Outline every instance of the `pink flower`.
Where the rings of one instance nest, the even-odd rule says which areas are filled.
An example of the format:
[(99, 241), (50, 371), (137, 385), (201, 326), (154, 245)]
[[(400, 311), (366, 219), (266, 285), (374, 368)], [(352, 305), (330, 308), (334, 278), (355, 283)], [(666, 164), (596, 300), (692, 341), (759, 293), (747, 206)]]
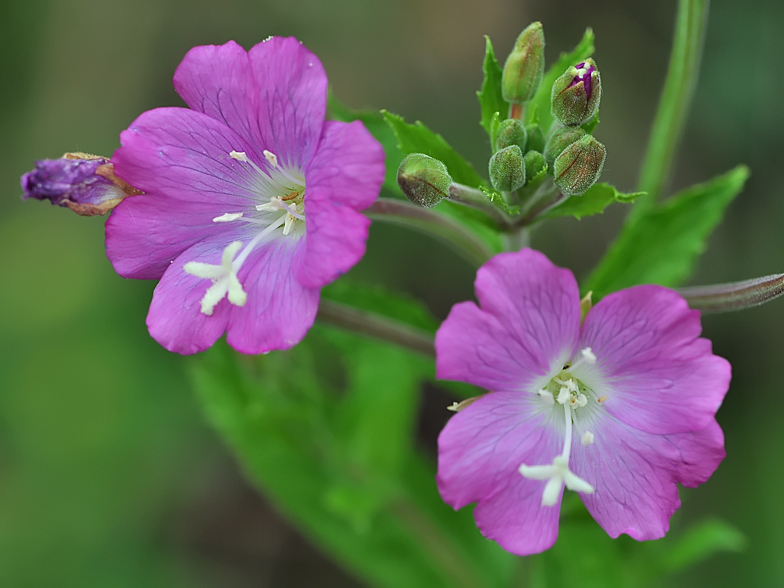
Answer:
[(463, 409), (451, 419), (439, 437), (438, 487), (444, 500), (456, 509), (476, 501), (474, 516), (480, 531), (509, 551), (523, 556), (550, 548), (557, 539), (559, 510), (564, 486), (579, 493), (591, 515), (614, 538), (625, 532), (637, 540), (658, 539), (667, 532), (671, 515), (680, 505), (676, 483), (693, 488), (707, 480), (725, 455), (722, 432), (714, 418), (730, 383), (730, 364), (712, 353), (710, 341), (702, 338), (699, 317), (676, 292), (659, 286), (638, 286), (607, 296), (588, 313), (581, 327), (579, 290), (572, 272), (555, 267), (543, 254), (530, 250), (497, 255), (479, 270), (475, 286), (481, 308), (469, 301), (456, 305), (436, 335), (437, 377), (474, 383), (491, 391)]
[(325, 122), (327, 79), (319, 59), (293, 38), (272, 38), (247, 52), (234, 42), (191, 49), (174, 74), (174, 87), (190, 108), (160, 108), (141, 114), (121, 136), (122, 147), (112, 157), (117, 175), (146, 194), (122, 201), (107, 221), (106, 244), (108, 256), (118, 273), (126, 278), (159, 279), (146, 321), (152, 336), (167, 349), (188, 355), (208, 348), (226, 331), (229, 344), (245, 354), (289, 348), (301, 340), (314, 321), (321, 288), (352, 267), (364, 255), (369, 220), (359, 212), (375, 202), (384, 176), (383, 150), (361, 123)]

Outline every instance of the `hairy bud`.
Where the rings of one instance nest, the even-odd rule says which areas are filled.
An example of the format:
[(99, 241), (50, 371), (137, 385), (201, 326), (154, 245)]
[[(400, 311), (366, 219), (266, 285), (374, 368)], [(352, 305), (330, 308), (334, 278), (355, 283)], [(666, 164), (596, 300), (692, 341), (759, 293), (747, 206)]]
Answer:
[(551, 96), (552, 115), (565, 125), (570, 126), (578, 126), (591, 119), (598, 111), (601, 95), (601, 81), (599, 73), (593, 60), (589, 58), (576, 66), (571, 67), (560, 77), (554, 83)]
[(522, 151), (517, 145), (512, 145), (495, 153), (491, 158), (489, 164), (489, 173), (492, 185), (497, 190), (503, 192), (510, 192), (516, 190), (525, 184), (525, 169)]
[(508, 102), (515, 104), (522, 104), (533, 98), (541, 83), (544, 72), (544, 35), (542, 26), (540, 22), (534, 22), (525, 29), (516, 40), (515, 45), (505, 63), (502, 75), (502, 91), (504, 99)]
[(571, 144), (587, 135), (585, 131), (579, 127), (571, 127), (558, 125), (554, 125), (544, 149), (544, 158), (549, 163), (553, 163), (556, 158)]
[(500, 123), (496, 135), (496, 149), (500, 150), (516, 144), (524, 153), (526, 147), (527, 139), (527, 135), (525, 127), (520, 119), (506, 119)]
[(554, 165), (555, 183), (564, 195), (580, 195), (587, 191), (598, 179), (602, 170), (606, 155), (606, 148), (590, 135), (586, 136), (567, 147), (555, 160)]
[(449, 188), (452, 183), (452, 179), (447, 170), (446, 166), (440, 161), (421, 153), (413, 153), (404, 158), (399, 167), (397, 174), (397, 182), (402, 191), (410, 201), (420, 206), (427, 208), (433, 207), (449, 194)]

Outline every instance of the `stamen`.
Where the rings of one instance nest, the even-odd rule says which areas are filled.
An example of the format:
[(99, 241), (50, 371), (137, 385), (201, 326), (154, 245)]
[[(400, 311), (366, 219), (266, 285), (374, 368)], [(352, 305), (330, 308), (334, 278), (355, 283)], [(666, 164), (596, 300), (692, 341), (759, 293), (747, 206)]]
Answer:
[(592, 432), (588, 431), (587, 431), (582, 435), (581, 442), (583, 446), (584, 446), (592, 444), (595, 442), (595, 437)]
[(263, 150), (263, 155), (272, 166), (272, 167), (277, 168), (278, 166), (278, 161), (277, 156), (273, 153), (267, 150)]
[(582, 357), (587, 363), (591, 364), (595, 364), (597, 359), (595, 354), (592, 351), (591, 347), (587, 347), (581, 350)]
[(216, 217), (211, 220), (214, 222), (230, 222), (238, 219), (242, 217), (244, 213), (241, 212), (237, 213), (224, 213), (223, 215)]
[(550, 405), (554, 405), (555, 401), (553, 394), (549, 391), (544, 389), (540, 389), (537, 393), (545, 402), (546, 404)]
[(605, 395), (600, 397), (597, 400), (598, 403), (601, 404), (605, 402), (609, 397)]
[(249, 161), (247, 157), (245, 152), (230, 151), (229, 156), (236, 160), (243, 162), (247, 162)]

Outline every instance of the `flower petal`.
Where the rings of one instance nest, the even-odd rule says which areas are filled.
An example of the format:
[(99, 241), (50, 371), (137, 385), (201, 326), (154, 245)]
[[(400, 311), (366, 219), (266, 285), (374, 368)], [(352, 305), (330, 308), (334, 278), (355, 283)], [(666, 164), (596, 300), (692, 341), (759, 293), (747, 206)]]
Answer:
[(148, 329), (152, 337), (168, 350), (182, 354), (192, 354), (209, 348), (224, 332), (229, 319), (230, 304), (227, 299), (220, 300), (209, 317), (201, 312), (201, 301), (212, 282), (184, 272), (183, 267), (186, 262), (197, 260), (204, 263), (220, 264), (224, 249), (232, 240), (231, 236), (221, 235), (194, 245), (181, 254), (168, 268), (155, 289), (147, 318)]
[(572, 469), (579, 476), (585, 479), (595, 487), (595, 494), (581, 494), (581, 498), (596, 521), (614, 538), (625, 533), (638, 540), (658, 539), (669, 529), (669, 519), (680, 506), (676, 482), (693, 487), (707, 480), (724, 457), (723, 434), (714, 419), (701, 431), (669, 435), (655, 435), (638, 430), (607, 416), (594, 429), (595, 443), (582, 447), (578, 440), (573, 443)]
[(533, 392), (558, 373), (574, 353), (580, 324), (579, 294), (573, 274), (568, 270), (557, 268), (542, 254), (527, 248), (519, 252), (498, 254), (478, 270), (476, 282), (476, 292), (481, 304), (481, 310), (472, 303), (456, 304), (436, 335), (438, 378), (466, 381), (492, 390), (522, 390)]
[(234, 41), (219, 46), (211, 45), (193, 47), (185, 56), (175, 72), (173, 81), (175, 89), (190, 108), (223, 123), (240, 135), (260, 154), (264, 148), (259, 129), (259, 93), (256, 79), (252, 71), (248, 53)]
[(480, 398), (452, 417), (439, 437), (439, 458), (437, 482), (442, 498), (456, 510), (472, 502), (478, 502), (474, 515), (478, 526), (485, 536), (496, 541), (505, 549), (521, 555), (539, 552), (551, 546), (557, 537), (557, 524), (561, 497), (555, 507), (542, 507), (542, 496), (546, 481), (526, 479), (518, 471), (520, 465), (548, 465), (560, 451), (559, 429), (551, 423), (553, 408), (535, 402), (533, 397), (512, 393), (492, 393)]
[[(107, 222), (106, 240), (107, 254), (117, 272), (124, 277), (142, 279), (159, 278), (175, 257), (197, 242), (226, 231), (226, 225), (211, 220), (226, 213), (253, 211), (258, 198), (251, 188), (253, 168), (228, 156), (231, 150), (245, 148), (243, 140), (224, 125), (202, 114), (180, 108), (163, 108), (144, 113), (121, 135), (122, 145), (113, 156), (116, 172), (133, 186), (144, 190), (146, 194), (127, 199), (114, 209)], [(240, 232), (250, 230), (242, 222)]]
[(288, 166), (303, 168), (311, 160), (318, 144), (326, 111), (327, 78), (319, 59), (293, 38), (273, 37), (255, 46), (248, 52), (232, 41), (220, 46), (203, 46), (190, 49), (174, 75), (175, 89), (191, 108), (223, 122), (253, 145), (258, 156), (266, 149), (276, 154), (280, 162)]
[(241, 307), (232, 306), (228, 327), (227, 342), (239, 352), (249, 354), (265, 353), (272, 350), (287, 349), (300, 342), (314, 322), (319, 300), (319, 289), (304, 288), (295, 278), (292, 271), (293, 261), (302, 245), (300, 240), (293, 238), (278, 238), (261, 245), (250, 254), (238, 273), (238, 278), (248, 295), (245, 305)]
[(703, 429), (711, 422), (729, 387), (731, 367), (727, 361), (712, 354), (710, 341), (699, 337), (701, 330), (698, 312), (689, 309), (685, 300), (674, 291), (662, 287), (649, 285), (635, 287), (609, 295), (593, 308), (587, 316), (582, 330), (580, 346), (590, 346), (597, 359), (595, 365), (581, 368), (577, 377), (607, 398), (602, 406), (611, 415), (634, 428), (652, 433), (669, 434)]
[(295, 38), (273, 37), (251, 48), (248, 54), (252, 71), (256, 81), (259, 109), (258, 128), (262, 147), (273, 152), (284, 167), (297, 167), (305, 169), (316, 151), (321, 135), (326, 113), (327, 78), (321, 62)]
[(357, 212), (371, 205), (378, 196), (384, 174), (384, 153), (379, 143), (370, 135), (360, 121), (348, 124), (339, 122), (326, 122), (324, 135), (306, 177), (305, 211), (307, 226), (304, 253), (295, 269), (298, 280), (307, 287), (322, 287), (355, 265), (364, 254), (370, 220)]

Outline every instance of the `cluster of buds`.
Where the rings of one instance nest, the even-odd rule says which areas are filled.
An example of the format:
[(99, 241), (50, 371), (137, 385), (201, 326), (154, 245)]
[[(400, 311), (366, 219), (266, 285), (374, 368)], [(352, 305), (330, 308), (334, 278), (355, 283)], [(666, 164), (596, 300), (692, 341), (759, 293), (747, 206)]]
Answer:
[[(595, 62), (589, 58), (568, 68), (552, 85), (544, 90), (550, 94), (552, 125), (543, 131), (535, 116), (525, 125), (525, 105), (539, 95), (544, 75), (544, 34), (542, 24), (535, 21), (520, 34), (503, 67), (501, 83), (502, 96), (509, 105), (508, 118), (500, 122), (494, 130), (492, 140), (493, 153), (488, 164), (488, 173), (491, 185), (510, 204), (520, 204), (524, 209), (566, 196), (582, 195), (599, 179), (606, 156), (606, 148), (590, 134), (597, 115), (602, 92), (601, 79)], [(405, 158), (398, 171), (398, 185), (412, 202), (424, 207), (432, 207), (445, 198), (451, 198), (450, 187), (454, 185), (444, 163), (418, 152)]]

